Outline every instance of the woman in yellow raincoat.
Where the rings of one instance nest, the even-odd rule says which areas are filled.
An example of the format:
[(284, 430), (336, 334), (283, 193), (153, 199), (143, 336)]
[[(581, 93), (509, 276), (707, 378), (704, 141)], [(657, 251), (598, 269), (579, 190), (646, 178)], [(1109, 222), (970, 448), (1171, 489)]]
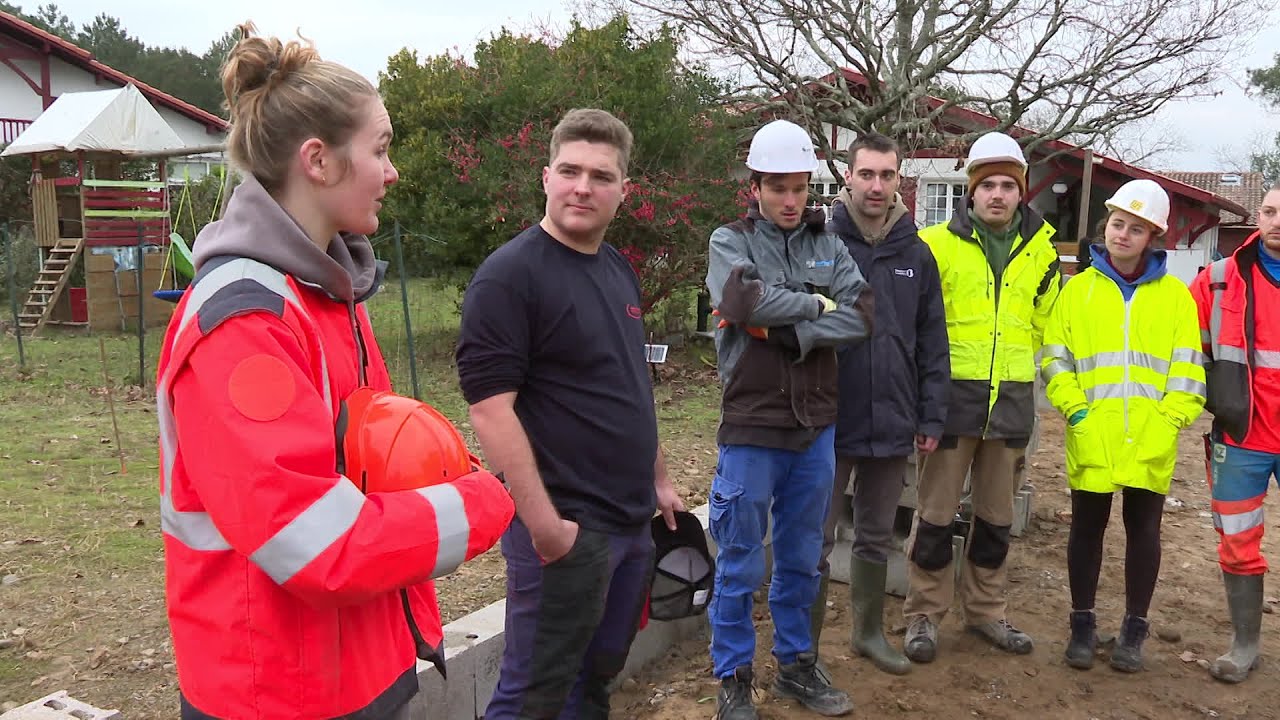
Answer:
[(1071, 637), (1065, 653), (1068, 665), (1084, 670), (1092, 666), (1097, 644), (1094, 604), (1103, 554), (1103, 541), (1115, 490), (1123, 492), (1123, 517), (1126, 534), (1125, 575), (1126, 610), (1109, 664), (1118, 671), (1135, 672), (1142, 668), (1142, 645), (1148, 631), (1147, 614), (1159, 572), (1161, 518), (1177, 455), (1177, 435), (1200, 415), (1205, 401), (1205, 378), (1196, 306), (1185, 283), (1167, 273), (1165, 252), (1151, 246), (1167, 227), (1170, 198), (1154, 180), (1136, 180), (1125, 184), (1105, 203), (1110, 212), (1104, 224), (1103, 244), (1089, 247), (1094, 263), (1064, 286), (1045, 334), (1041, 368), (1049, 400), (1068, 422), (1065, 445), (1072, 504), (1072, 519), (1067, 552), (1073, 611), (1070, 616)]

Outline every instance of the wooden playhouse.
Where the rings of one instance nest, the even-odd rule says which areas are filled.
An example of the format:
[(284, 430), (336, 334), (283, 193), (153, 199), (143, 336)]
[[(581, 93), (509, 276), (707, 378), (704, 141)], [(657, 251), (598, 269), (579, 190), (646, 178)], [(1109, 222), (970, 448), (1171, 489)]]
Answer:
[(151, 292), (163, 286), (171, 228), (165, 158), (202, 151), (186, 146), (136, 88), (131, 85), (115, 90), (63, 94), (0, 155), (30, 155), (33, 161), (31, 188), (35, 237), (40, 250), (41, 269), (19, 313), (20, 331), (31, 335), (48, 325), (87, 327), (90, 331), (136, 329), (140, 310), (145, 326), (166, 325), (174, 305), (154, 297)]

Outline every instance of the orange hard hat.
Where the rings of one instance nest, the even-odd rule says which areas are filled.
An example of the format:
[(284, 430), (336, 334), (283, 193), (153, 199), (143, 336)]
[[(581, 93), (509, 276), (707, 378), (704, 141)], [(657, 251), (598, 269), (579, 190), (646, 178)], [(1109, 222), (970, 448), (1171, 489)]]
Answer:
[(339, 469), (365, 493), (411, 490), (453, 481), (480, 468), (479, 462), (468, 450), (462, 435), (446, 417), (428, 404), (389, 392), (361, 387), (346, 398), (338, 428), (339, 456), (343, 466)]

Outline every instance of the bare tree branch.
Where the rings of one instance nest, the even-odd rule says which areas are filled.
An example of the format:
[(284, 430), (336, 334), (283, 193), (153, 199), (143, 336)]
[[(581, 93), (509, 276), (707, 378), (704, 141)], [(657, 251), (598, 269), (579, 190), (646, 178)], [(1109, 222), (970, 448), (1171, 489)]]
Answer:
[(1152, 116), (1171, 100), (1215, 96), (1231, 49), (1256, 33), (1256, 4), (1250, 0), (615, 0), (642, 22), (668, 23), (681, 31), (695, 53), (692, 59), (721, 73), (735, 73), (739, 91), (725, 100), (805, 123), (829, 159), (840, 155), (830, 144), (829, 127), (875, 130), (894, 136), (907, 149), (961, 147), (986, 128), (956, 126), (946, 121), (956, 107), (995, 116), (997, 130), (1026, 125), (1033, 132), (1021, 139), (1029, 152), (1057, 140), (1098, 147), (1138, 162), (1173, 149), (1166, 135), (1151, 134), (1152, 142), (1125, 135), (1121, 129)]

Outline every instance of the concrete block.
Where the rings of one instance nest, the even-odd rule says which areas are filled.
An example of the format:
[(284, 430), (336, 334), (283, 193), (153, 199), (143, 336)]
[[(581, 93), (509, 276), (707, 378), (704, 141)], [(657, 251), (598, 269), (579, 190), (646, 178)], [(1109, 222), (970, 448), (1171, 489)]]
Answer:
[(830, 556), (830, 579), (835, 582), (846, 584), (851, 583), (849, 559), (852, 553), (852, 541), (850, 536), (843, 536), (837, 531), (837, 537)]
[(483, 715), (484, 709), (496, 686), (504, 644), (505, 600), (499, 601), (446, 625), (444, 629), (445, 637), (447, 682), (439, 673), (433, 664), (419, 660), (417, 670), (421, 691), (414, 701), (417, 707), (413, 716), (473, 719)]
[(918, 505), (918, 467), (916, 455), (912, 455), (909, 459), (906, 471), (905, 485), (899, 501), (899, 506), (916, 510)]
[(671, 647), (686, 639), (700, 636), (709, 637), (709, 621), (704, 613), (695, 617), (672, 621), (650, 621), (644, 630), (639, 633), (633, 642), (624, 669), (616, 679), (615, 684), (637, 673), (651, 663), (663, 657)]
[(0, 720), (123, 720), (123, 715), (117, 710), (103, 710), (71, 697), (63, 690), (51, 694), (32, 702), (1, 714)]
[(1013, 522), (1010, 533), (1013, 537), (1021, 537), (1028, 527), (1033, 516), (1033, 507), (1034, 487), (1027, 485), (1016, 493), (1015, 497)]

